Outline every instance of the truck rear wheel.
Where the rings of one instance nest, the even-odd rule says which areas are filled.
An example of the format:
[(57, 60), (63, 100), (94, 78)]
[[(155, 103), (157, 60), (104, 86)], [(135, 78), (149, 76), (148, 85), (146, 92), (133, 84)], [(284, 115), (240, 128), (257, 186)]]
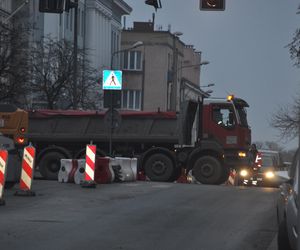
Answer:
[(221, 184), (224, 179), (224, 171), (221, 164), (216, 158), (209, 156), (205, 156), (196, 160), (193, 167), (192, 172), (193, 176), (197, 179), (196, 180), (203, 184)]
[(58, 174), (60, 167), (60, 160), (66, 158), (65, 155), (59, 152), (48, 152), (50, 153), (46, 153), (41, 159), (39, 163), (39, 170), (41, 174), (45, 179), (50, 180), (57, 180), (58, 178)]
[(146, 160), (145, 167), (144, 166), (146, 176), (152, 181), (163, 181), (161, 182), (168, 181), (173, 181), (170, 179), (174, 178), (175, 173), (175, 169), (174, 165), (172, 161), (169, 157), (164, 154), (160, 153), (157, 153), (152, 155)]

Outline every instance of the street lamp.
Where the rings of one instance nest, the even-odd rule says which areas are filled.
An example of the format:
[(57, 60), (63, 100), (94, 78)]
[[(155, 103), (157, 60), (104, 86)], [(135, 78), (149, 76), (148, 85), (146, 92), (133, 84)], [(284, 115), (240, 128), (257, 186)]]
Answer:
[(115, 55), (123, 52), (129, 51), (138, 47), (142, 46), (143, 44), (143, 42), (142, 41), (138, 41), (136, 42), (130, 47), (126, 49), (116, 51), (111, 53), (111, 64), (110, 69), (113, 69), (113, 65), (114, 57)]

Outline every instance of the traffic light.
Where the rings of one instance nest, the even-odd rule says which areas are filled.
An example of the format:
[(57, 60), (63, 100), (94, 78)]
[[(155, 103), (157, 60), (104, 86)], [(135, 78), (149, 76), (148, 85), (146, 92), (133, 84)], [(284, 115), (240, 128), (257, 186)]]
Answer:
[(162, 7), (161, 2), (161, 0), (145, 0), (145, 3), (152, 6), (156, 9), (161, 8)]
[(225, 9), (225, 0), (200, 0), (200, 10), (217, 11), (224, 11)]
[(39, 10), (40, 12), (49, 13), (63, 13), (65, 6), (65, 0), (39, 0)]

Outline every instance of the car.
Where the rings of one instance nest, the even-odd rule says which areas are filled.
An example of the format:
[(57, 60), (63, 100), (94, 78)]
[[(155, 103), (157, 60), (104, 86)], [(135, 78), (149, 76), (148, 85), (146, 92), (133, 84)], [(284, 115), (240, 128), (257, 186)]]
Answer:
[(280, 187), (280, 193), (279, 197), (277, 201), (277, 209), (278, 231), (277, 241), (278, 243), (278, 250), (297, 250), (297, 237), (298, 233), (297, 226), (297, 215), (298, 209), (296, 204), (299, 202), (297, 197), (299, 187), (298, 186), (300, 158), (300, 147), (296, 153), (290, 168), (288, 172), (290, 179), (282, 184)]
[(277, 171), (282, 169), (284, 164), (281, 159), (280, 153), (277, 151), (263, 150), (259, 150), (257, 155), (256, 160), (255, 166), (251, 169), (242, 169), (239, 173), (239, 185), (255, 186), (272, 187), (277, 187), (287, 179), (277, 174)]

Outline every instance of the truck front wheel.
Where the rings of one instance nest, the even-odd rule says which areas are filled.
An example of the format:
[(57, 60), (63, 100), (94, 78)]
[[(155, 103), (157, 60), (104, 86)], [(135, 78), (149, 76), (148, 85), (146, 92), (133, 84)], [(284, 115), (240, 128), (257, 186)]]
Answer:
[(57, 180), (58, 178), (58, 174), (60, 167), (60, 160), (65, 158), (67, 157), (63, 154), (59, 152), (48, 152), (50, 153), (46, 153), (41, 159), (39, 163), (39, 170), (41, 174), (45, 179), (50, 180)]
[(193, 166), (192, 173), (196, 180), (203, 184), (221, 184), (221, 183), (224, 179), (224, 174), (223, 169), (221, 164), (216, 158), (209, 156), (204, 156), (196, 160)]
[(152, 181), (162, 181), (160, 182), (168, 181), (172, 181), (171, 179), (173, 178), (175, 173), (175, 169), (174, 165), (172, 161), (169, 157), (165, 155), (160, 153), (156, 153), (156, 154), (151, 155), (146, 161), (144, 169), (145, 171), (146, 176)]

